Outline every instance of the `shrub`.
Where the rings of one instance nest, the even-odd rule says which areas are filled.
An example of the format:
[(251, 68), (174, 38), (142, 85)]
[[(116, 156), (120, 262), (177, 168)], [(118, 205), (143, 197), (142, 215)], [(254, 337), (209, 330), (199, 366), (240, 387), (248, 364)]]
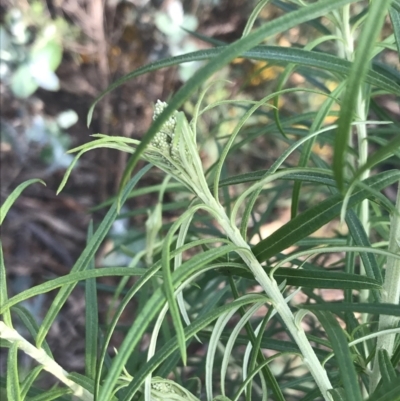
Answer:
[[(299, 1), (273, 2), (285, 11), (283, 16), (253, 28), (266, 0), (257, 3), (241, 38), (234, 43), (158, 61), (132, 72), (109, 87), (102, 96), (130, 79), (159, 68), (195, 60), (208, 60), (167, 103), (156, 103), (153, 124), (142, 140), (99, 134), (89, 143), (71, 151), (78, 152), (75, 160), (89, 150), (106, 147), (132, 153), (121, 183), (121, 191), (96, 231), (89, 230), (88, 245), (69, 274), (37, 286), (8, 299), (5, 281), (5, 266), (1, 262), (1, 345), (9, 348), (6, 388), (9, 399), (22, 399), (35, 395), (32, 385), (43, 367), (58, 377), (68, 387), (49, 390), (37, 396), (47, 400), (73, 393), (83, 400), (131, 400), (143, 394), (146, 400), (179, 400), (205, 398), (195, 378), (205, 385), (206, 400), (270, 399), (277, 400), (399, 400), (400, 317), (400, 190), (394, 201), (380, 191), (400, 181), (400, 169), (386, 170), (385, 163), (398, 167), (399, 147), (398, 123), (378, 100), (400, 95), (399, 72), (385, 62), (384, 49), (399, 53), (400, 11), (398, 1), (362, 2), (347, 0), (323, 0), (309, 4)], [(164, 184), (146, 189), (159, 192), (159, 201), (147, 217), (145, 249), (132, 256), (128, 267), (93, 267), (93, 257), (128, 198), (144, 192), (132, 190), (153, 165), (166, 172)], [(45, 339), (51, 325), (76, 284), (85, 279), (87, 310), (85, 375), (67, 374), (53, 359)], [(284, 67), (276, 90), (259, 100), (226, 99), (203, 105), (214, 85), (205, 86), (208, 78), (237, 57), (263, 61)], [(228, 107), (239, 114), (233, 129), (217, 139), (219, 155), (208, 170), (204, 172), (196, 138), (202, 115), (219, 107)], [(60, 289), (42, 323), (33, 322), (28, 326), (36, 344), (30, 344), (13, 329), (11, 312), (23, 300), (54, 289)], [(268, 169), (229, 175), (233, 157), (266, 137), (287, 144)], [(96, 277), (122, 276), (114, 298), (122, 298), (105, 327), (99, 328), (96, 286)], [(264, 40), (301, 24), (310, 24), (320, 32), (317, 38), (302, 48), (260, 45)], [(280, 117), (278, 97), (299, 92), (324, 97), (319, 108), (287, 117)], [(135, 297), (140, 298), (136, 314), (113, 360), (106, 359), (109, 341), (126, 306)], [(258, 234), (262, 224), (288, 195), (291, 202), (291, 219), (270, 235), (253, 245), (249, 240)], [(181, 214), (169, 225), (162, 217), (164, 192), (179, 191)], [(23, 381), (19, 380), (17, 357), (18, 348), (40, 362)], [(332, 238), (315, 237), (311, 234), (338, 218), (348, 228)], [(304, 77), (307, 87), (283, 89), (294, 70)], [(177, 110), (203, 86), (189, 118)], [(320, 289), (339, 289), (344, 298), (339, 302), (325, 299)], [(314, 144), (334, 148), (332, 161), (321, 158)], [(395, 34), (379, 40), (388, 13)], [(29, 182), (18, 188), (2, 207), (2, 220), (15, 198)], [(333, 265), (313, 256), (323, 254), (340, 255)], [(323, 42), (334, 44), (337, 56), (324, 51)], [(140, 158), (148, 164), (130, 178)], [(150, 338), (146, 357), (141, 350), (146, 333)], [(132, 286), (127, 286), (129, 276), (138, 278)], [(335, 83), (333, 91), (327, 88), (327, 79)], [(297, 151), (300, 156), (296, 165), (291, 157)], [(65, 174), (61, 189), (75, 164)], [(311, 193), (318, 199), (308, 203)]]

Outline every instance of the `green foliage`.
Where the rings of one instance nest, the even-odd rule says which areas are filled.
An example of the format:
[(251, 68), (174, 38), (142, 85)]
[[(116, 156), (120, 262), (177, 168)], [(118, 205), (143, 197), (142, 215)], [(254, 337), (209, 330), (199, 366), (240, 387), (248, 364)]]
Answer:
[[(141, 140), (96, 134), (94, 140), (70, 151), (77, 153), (58, 190), (64, 186), (77, 160), (87, 151), (107, 147), (132, 154), (125, 171), (119, 196), (103, 205), (111, 208), (97, 228), (89, 227), (87, 246), (68, 275), (50, 280), (9, 298), (5, 279), (7, 270), (0, 253), (1, 303), (0, 345), (8, 349), (7, 380), (0, 380), (0, 384), (13, 399), (68, 399), (70, 392), (83, 400), (112, 401), (144, 400), (260, 400), (393, 401), (399, 399), (400, 326), (400, 187), (395, 202), (383, 190), (400, 182), (398, 123), (381, 104), (380, 96), (400, 97), (399, 73), (386, 64), (385, 49), (399, 50), (399, 1), (370, 2), (321, 0), (317, 2), (289, 1), (260, 1), (249, 17), (241, 39), (229, 44), (218, 42), (215, 48), (189, 53), (153, 63), (134, 71), (113, 84), (95, 101), (88, 117), (89, 122), (96, 103), (106, 94), (128, 80), (157, 69), (192, 61), (207, 61), (167, 103), (156, 102), (153, 125)], [(54, 360), (46, 340), (49, 329), (78, 282), (85, 281), (86, 327), (85, 374), (66, 373)], [(127, 213), (131, 216), (147, 215), (147, 222), (135, 247), (117, 245), (114, 250), (130, 258), (127, 266), (94, 267), (94, 257), (127, 199), (158, 192), (158, 201), (153, 210), (136, 209)], [(261, 99), (245, 87), (230, 100), (216, 93), (227, 81), (210, 84), (208, 80), (237, 57), (268, 63), (282, 73), (273, 92), (261, 85)], [(121, 277), (113, 292), (116, 306), (103, 326), (99, 325), (98, 277)], [(315, 39), (303, 48), (272, 46), (273, 39), (302, 24), (307, 24)], [(58, 292), (42, 322), (38, 322), (18, 303), (58, 288)], [(134, 189), (137, 183), (155, 165), (167, 175), (162, 184)], [(281, 209), (291, 207), (291, 219), (264, 236), (261, 229)], [(48, 368), (68, 389), (38, 390), (38, 380)], [(23, 380), (18, 373), (17, 349), (40, 362)], [(280, 102), (309, 99), (295, 115), (283, 115)], [(17, 315), (35, 340), (32, 346), (13, 327), (13, 320)], [(117, 330), (124, 330), (124, 339), (111, 360), (109, 353), (110, 340)], [(209, 149), (201, 143), (212, 143), (217, 152), (205, 172), (199, 150), (206, 153)], [(34, 180), (19, 186), (2, 205), (2, 221), (20, 192)], [(120, 319), (134, 298), (137, 310), (128, 327), (120, 326)], [(284, 14), (269, 22), (262, 21), (261, 11), (277, 5)], [(269, 169), (252, 169), (251, 155), (266, 155), (264, 165), (271, 160)], [(303, 77), (303, 87), (285, 88), (294, 73)], [(394, 34), (382, 39), (383, 25), (389, 14)], [(130, 179), (139, 158), (149, 163)], [(328, 239), (318, 231), (329, 225), (335, 226)], [(323, 290), (334, 290), (340, 301), (330, 299)], [(251, 169), (237, 172), (237, 159)], [(167, 209), (175, 215), (172, 223), (162, 215)], [(169, 205), (162, 200), (167, 192), (174, 201)], [(320, 148), (333, 151), (327, 158), (319, 152)], [(187, 113), (177, 110), (183, 104)]]

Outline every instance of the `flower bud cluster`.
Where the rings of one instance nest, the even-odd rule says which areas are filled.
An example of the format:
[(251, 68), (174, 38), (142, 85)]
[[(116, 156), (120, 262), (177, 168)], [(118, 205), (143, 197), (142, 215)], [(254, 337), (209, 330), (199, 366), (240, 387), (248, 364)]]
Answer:
[[(209, 193), (208, 185), (205, 178), (201, 161), (198, 151), (196, 141), (196, 135), (186, 118), (183, 112), (175, 111), (172, 115), (161, 127), (150, 143), (144, 155), (146, 159), (171, 175), (188, 187), (202, 199)], [(159, 100), (155, 105), (153, 119), (156, 120), (165, 109), (168, 104)]]
[[(156, 164), (160, 164), (170, 172), (176, 172), (182, 168), (183, 166), (182, 154), (187, 160), (190, 159), (190, 153), (188, 149), (184, 135), (179, 135), (179, 141), (176, 136), (177, 122), (179, 111), (175, 111), (171, 117), (163, 124), (159, 132), (154, 137), (150, 143), (150, 146), (146, 154), (150, 156), (149, 160)], [(153, 120), (157, 119), (167, 106), (167, 103), (158, 100), (154, 107)]]
[[(151, 141), (151, 145), (156, 148), (160, 150), (163, 154), (171, 155), (176, 152), (172, 152), (172, 142), (175, 135), (176, 121), (176, 111), (163, 125), (160, 130)], [(158, 100), (154, 107), (153, 120), (156, 120), (166, 107), (168, 103)]]

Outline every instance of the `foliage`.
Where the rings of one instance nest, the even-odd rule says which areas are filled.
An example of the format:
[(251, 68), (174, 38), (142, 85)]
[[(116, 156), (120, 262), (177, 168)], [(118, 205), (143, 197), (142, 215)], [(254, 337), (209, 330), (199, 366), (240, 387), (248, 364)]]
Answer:
[[(400, 54), (399, 1), (365, 2), (338, 0), (272, 2), (285, 12), (281, 17), (263, 23), (260, 13), (270, 1), (261, 0), (249, 18), (241, 39), (231, 44), (218, 43), (217, 47), (158, 61), (132, 72), (113, 84), (97, 100), (124, 82), (147, 72), (188, 61), (208, 60), (167, 103), (156, 102), (153, 124), (142, 140), (97, 134), (93, 141), (70, 151), (78, 153), (60, 186), (61, 191), (77, 159), (89, 150), (106, 147), (131, 153), (119, 193), (97, 230), (89, 229), (87, 246), (68, 275), (48, 281), (8, 299), (4, 261), (0, 254), (1, 345), (9, 348), (7, 379), (2, 381), (11, 399), (67, 399), (70, 392), (82, 400), (127, 401), (132, 399), (159, 400), (305, 400), (399, 401), (400, 329), (399, 325), (400, 269), (400, 187), (394, 200), (381, 191), (400, 182), (398, 121), (383, 107), (384, 100), (400, 96), (400, 74), (385, 61), (386, 50)], [(84, 279), (86, 288), (86, 374), (67, 373), (54, 361), (46, 341), (47, 333), (75, 286)], [(159, 192), (158, 203), (148, 215), (145, 249), (134, 254), (122, 245), (116, 250), (131, 258), (127, 267), (94, 267), (94, 256), (128, 198), (147, 192)], [(206, 81), (237, 57), (261, 60), (284, 67), (274, 91), (257, 100), (242, 97), (209, 101), (215, 85)], [(28, 325), (35, 344), (30, 344), (13, 329), (13, 313), (21, 301), (58, 288), (58, 292), (43, 321)], [(221, 109), (235, 112), (228, 126), (233, 128), (214, 137), (219, 155), (205, 172), (198, 147), (207, 115)], [(284, 144), (268, 169), (234, 173), (236, 155), (275, 143)], [(18, 374), (17, 351), (24, 351), (68, 386), (40, 393), (34, 384), (42, 369), (33, 369), (23, 381)], [(97, 277), (123, 276), (113, 295), (117, 303), (104, 327), (98, 327)], [(304, 23), (317, 30), (316, 38), (301, 49), (260, 44)], [(298, 94), (321, 97), (321, 105), (289, 116), (281, 116), (279, 99)], [(260, 228), (288, 198), (291, 203), (291, 219), (264, 239)], [(136, 183), (155, 165), (168, 176), (161, 185), (134, 190)], [(129, 327), (116, 326), (131, 300), (137, 300), (136, 316)], [(125, 338), (111, 361), (107, 350), (114, 331), (125, 329)], [(334, 238), (312, 235), (325, 225), (338, 223)], [(303, 76), (304, 87), (284, 88), (294, 72)], [(320, 289), (340, 289), (341, 302), (329, 300)], [(2, 209), (6, 212), (20, 192), (33, 181), (17, 187)], [(382, 38), (387, 14), (395, 33)], [(140, 158), (149, 163), (131, 178), (131, 174)], [(178, 216), (172, 223), (161, 217), (167, 208)], [(323, 158), (316, 147), (333, 149), (333, 157)], [(190, 110), (191, 119), (177, 109), (183, 105)], [(166, 192), (176, 200), (171, 205), (163, 201)], [(337, 255), (335, 263), (317, 256)], [(142, 351), (144, 340), (148, 339), (147, 356)], [(127, 284), (130, 276), (137, 277), (133, 284)], [(219, 124), (229, 119), (221, 114)], [(327, 81), (336, 83), (330, 90)], [(335, 48), (336, 56), (327, 52)]]
[(39, 87), (56, 92), (59, 88), (59, 81), (55, 71), (62, 60), (62, 37), (69, 29), (66, 21), (60, 18), (54, 21), (47, 17), (45, 11), (43, 2), (35, 1), (30, 5), (28, 12), (18, 8), (12, 8), (7, 12), (4, 25), (0, 25), (1, 45), (1, 56), (2, 66), (0, 78), (9, 82), (13, 94), (20, 98), (29, 98)]

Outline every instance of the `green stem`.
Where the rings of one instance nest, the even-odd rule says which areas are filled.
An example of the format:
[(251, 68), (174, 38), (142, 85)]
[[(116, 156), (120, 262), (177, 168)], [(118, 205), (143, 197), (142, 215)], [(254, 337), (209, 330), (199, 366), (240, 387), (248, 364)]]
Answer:
[[(341, 32), (343, 40), (343, 42), (339, 41), (338, 44), (340, 47), (340, 54), (344, 55), (347, 60), (353, 61), (355, 49), (354, 48), (354, 43), (355, 39), (352, 34), (350, 22), (350, 5), (345, 5), (342, 10)], [(358, 154), (358, 162), (352, 157), (348, 157), (354, 171), (358, 167), (360, 167), (367, 163), (368, 157), (368, 143), (367, 128), (366, 124), (357, 124), (356, 128), (357, 132)], [(366, 199), (361, 202), (359, 214), (360, 221), (368, 237), (370, 228), (369, 223), (369, 200)], [(356, 109), (357, 118), (361, 121), (365, 121), (367, 117), (366, 103), (362, 89), (359, 90)], [(369, 290), (360, 290), (360, 302), (368, 302), (369, 294)], [(366, 170), (360, 177), (360, 181), (368, 178), (370, 174), (370, 170)], [(363, 263), (360, 261), (360, 274), (366, 275)], [(351, 133), (349, 136), (349, 147), (353, 148), (353, 139)], [(363, 314), (361, 319), (364, 324), (367, 320), (367, 314)]]
[(264, 291), (271, 300), (277, 312), (281, 317), (297, 344), (303, 356), (303, 360), (313, 377), (323, 396), (326, 401), (332, 400), (329, 391), (332, 386), (325, 370), (318, 359), (308, 340), (304, 331), (300, 325), (296, 324), (294, 316), (290, 308), (286, 302), (275, 280), (271, 279), (264, 270), (259, 262), (252, 252), (250, 247), (242, 236), (238, 228), (232, 224), (223, 207), (210, 194), (209, 198), (202, 200), (210, 207), (217, 212), (217, 218), (219, 223), (231, 241), (240, 248), (237, 252), (252, 272), (257, 282), (260, 284)]
[[(387, 258), (385, 279), (383, 287), (382, 302), (386, 303), (399, 304), (400, 292), (400, 260), (390, 257)], [(370, 387), (371, 393), (375, 389), (379, 382), (381, 375), (378, 360), (378, 352), (380, 349), (384, 349), (388, 352), (389, 358), (393, 355), (396, 333), (382, 336), (378, 338), (372, 375), (370, 383)], [(391, 221), (389, 241), (389, 251), (395, 254), (400, 254), (400, 181), (398, 187), (396, 204), (395, 208), (397, 213), (393, 214)], [(400, 318), (393, 316), (381, 315), (379, 319), (379, 331), (396, 327)]]
[(20, 349), (39, 363), (43, 368), (54, 376), (72, 390), (74, 396), (84, 401), (93, 401), (93, 395), (81, 386), (68, 378), (68, 372), (66, 371), (56, 362), (42, 349), (37, 348), (20, 335), (16, 330), (7, 326), (4, 322), (0, 321), (0, 338), (6, 339), (12, 343), (18, 342), (18, 348)]
[[(357, 125), (358, 144), (359, 154), (359, 161), (358, 165), (362, 166), (367, 163), (368, 155), (368, 146), (367, 129), (365, 124)], [(366, 199), (361, 202), (359, 215), (360, 221), (366, 232), (367, 236), (369, 236), (369, 201), (370, 200)], [(362, 91), (360, 90), (358, 98), (357, 107), (357, 113), (359, 118), (363, 121), (365, 121), (367, 117), (365, 109), (365, 101), (363, 98)], [(361, 290), (360, 293), (360, 302), (367, 302), (369, 295), (369, 290)], [(360, 176), (360, 180), (363, 180), (369, 177), (370, 173), (370, 170), (367, 170)], [(361, 261), (360, 266), (361, 270), (361, 274), (366, 275), (363, 263)], [(363, 321), (366, 322), (366, 316), (364, 313), (363, 317)]]

